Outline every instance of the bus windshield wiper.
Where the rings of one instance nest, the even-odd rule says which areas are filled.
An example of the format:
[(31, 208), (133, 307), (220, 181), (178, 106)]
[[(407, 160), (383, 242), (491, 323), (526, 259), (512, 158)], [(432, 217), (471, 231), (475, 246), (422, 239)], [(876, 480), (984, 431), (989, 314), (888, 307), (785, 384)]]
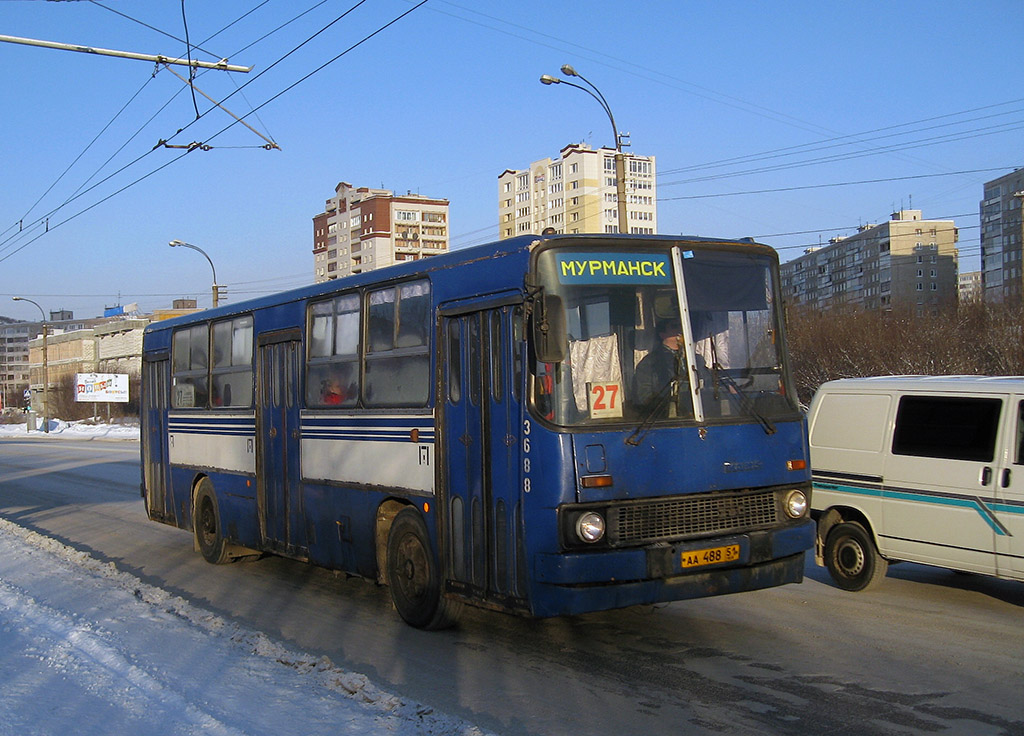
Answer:
[(649, 402), (647, 411), (634, 431), (626, 438), (625, 443), (632, 446), (638, 446), (657, 418), (666, 405), (672, 394), (673, 385), (679, 381), (679, 377), (675, 376), (668, 381)]
[(754, 402), (750, 397), (736, 382), (732, 377), (726, 374), (717, 363), (713, 363), (711, 368), (716, 391), (720, 382), (726, 387), (726, 393), (730, 400), (738, 402), (743, 411), (757, 420), (767, 435), (775, 434), (776, 429), (773, 423), (756, 409)]
[(686, 364), (680, 353), (676, 350), (674, 368), (674, 374), (648, 402), (646, 411), (638, 426), (625, 441), (627, 445), (638, 446), (655, 421), (666, 407), (667, 402), (671, 399), (678, 401), (679, 392), (686, 385), (684, 379), (686, 371), (685, 366)]

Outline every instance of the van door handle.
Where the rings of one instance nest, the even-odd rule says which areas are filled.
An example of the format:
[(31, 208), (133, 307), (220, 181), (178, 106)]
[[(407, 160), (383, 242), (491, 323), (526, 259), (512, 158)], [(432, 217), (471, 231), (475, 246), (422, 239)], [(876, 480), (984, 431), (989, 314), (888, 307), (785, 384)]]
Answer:
[(1011, 471), (1009, 468), (1005, 468), (1001, 474), (1001, 480), (1000, 484), (1002, 488), (1008, 488), (1010, 484), (1011, 478)]
[(991, 483), (992, 477), (992, 468), (988, 466), (984, 466), (981, 472), (980, 481), (981, 486), (987, 486)]

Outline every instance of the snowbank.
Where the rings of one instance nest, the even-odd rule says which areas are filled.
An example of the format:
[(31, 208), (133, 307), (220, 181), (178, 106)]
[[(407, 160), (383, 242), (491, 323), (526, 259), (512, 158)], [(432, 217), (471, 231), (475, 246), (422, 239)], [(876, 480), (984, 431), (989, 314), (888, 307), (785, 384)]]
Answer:
[(5, 682), (0, 704), (0, 733), (98, 735), (181, 734), (266, 735), (372, 734), (448, 736), (484, 736), (480, 728), (379, 689), (363, 675), (339, 669), (328, 660), (290, 649), (257, 631), (249, 630), (77, 550), (0, 518), (0, 681)]
[(51, 419), (49, 423), (49, 433), (43, 431), (43, 417), (37, 417), (37, 429), (29, 432), (27, 423), (17, 424), (0, 424), (0, 439), (7, 437), (47, 437), (57, 439), (65, 439), (88, 440), (94, 439), (123, 440), (139, 440), (139, 428), (137, 424), (94, 424), (88, 421), (74, 422), (68, 422), (58, 419)]

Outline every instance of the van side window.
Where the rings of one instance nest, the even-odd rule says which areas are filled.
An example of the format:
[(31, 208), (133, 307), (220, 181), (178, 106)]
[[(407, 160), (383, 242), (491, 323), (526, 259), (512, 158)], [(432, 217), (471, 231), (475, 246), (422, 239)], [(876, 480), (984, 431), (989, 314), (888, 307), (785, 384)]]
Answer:
[(1018, 408), (1016, 439), (1016, 446), (1014, 464), (1020, 465), (1024, 465), (1024, 401), (1020, 401)]
[(938, 397), (930, 396), (905, 396), (900, 399), (894, 433), (892, 450), (893, 454), (981, 462), (992, 462), (995, 455), (995, 445), (1002, 402), (997, 398)]

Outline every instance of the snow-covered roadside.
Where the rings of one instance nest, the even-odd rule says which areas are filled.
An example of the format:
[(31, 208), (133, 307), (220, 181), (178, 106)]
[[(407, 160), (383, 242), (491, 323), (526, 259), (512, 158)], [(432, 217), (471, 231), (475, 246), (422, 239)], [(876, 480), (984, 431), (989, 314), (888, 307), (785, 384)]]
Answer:
[(139, 424), (114, 424), (83, 422), (68, 422), (58, 419), (51, 419), (48, 433), (43, 431), (43, 418), (38, 418), (37, 429), (29, 431), (26, 424), (0, 424), (0, 438), (25, 438), (23, 437), (62, 439), (108, 439), (139, 440)]
[(0, 518), (0, 719), (0, 734), (102, 734), (106, 736), (162, 734), (265, 734), (269, 735), (368, 734), (484, 736), (480, 728), (381, 690), (362, 675), (337, 669), (330, 661), (289, 649), (258, 632), (246, 629), (77, 550)]

